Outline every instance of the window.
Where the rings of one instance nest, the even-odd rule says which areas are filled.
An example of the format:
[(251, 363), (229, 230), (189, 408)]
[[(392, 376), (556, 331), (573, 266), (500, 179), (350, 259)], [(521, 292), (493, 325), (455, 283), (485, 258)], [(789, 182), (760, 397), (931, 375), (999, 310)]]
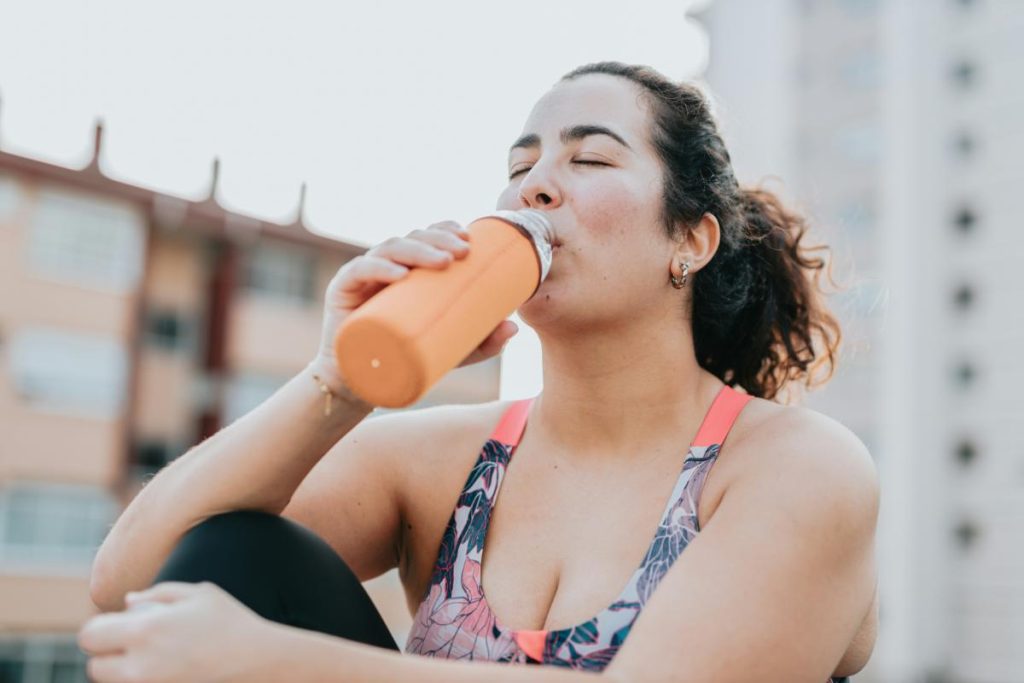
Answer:
[(88, 683), (86, 668), (87, 657), (77, 646), (77, 635), (58, 636), (34, 635), (28, 639), (17, 637), (0, 639), (0, 683)]
[(877, 52), (873, 49), (862, 49), (843, 60), (840, 64), (839, 72), (844, 83), (851, 87), (861, 89), (871, 89), (879, 87), (881, 76), (881, 64)]
[(953, 223), (957, 231), (962, 234), (967, 234), (971, 233), (975, 230), (978, 219), (976, 212), (970, 206), (961, 206), (955, 213), (953, 217)]
[(143, 341), (148, 345), (168, 350), (178, 350), (187, 348), (190, 342), (189, 333), (189, 327), (181, 314), (173, 311), (161, 310), (154, 310), (145, 312), (144, 318)]
[(962, 283), (953, 290), (952, 300), (955, 307), (960, 311), (968, 311), (974, 304), (976, 296), (973, 286), (968, 283)]
[(878, 8), (879, 0), (840, 0), (839, 4), (846, 10), (848, 14), (857, 15), (861, 16), (875, 12)]
[(978, 145), (975, 135), (969, 130), (962, 128), (953, 134), (951, 145), (954, 156), (961, 160), (967, 160), (973, 157), (976, 152)]
[(980, 527), (974, 522), (968, 519), (963, 519), (953, 527), (953, 534), (961, 549), (967, 551), (974, 544), (981, 533)]
[(953, 85), (961, 90), (968, 90), (972, 88), (977, 84), (978, 76), (978, 67), (974, 62), (968, 59), (960, 59), (953, 64), (950, 69), (949, 75)]
[(0, 175), (0, 221), (4, 221), (13, 217), (17, 210), (21, 195), (18, 184), (12, 177), (5, 175)]
[(144, 231), (141, 217), (130, 208), (91, 197), (67, 194), (43, 189), (30, 228), (27, 262), (34, 272), (45, 277), (84, 286), (117, 291), (133, 289), (142, 273)]
[(305, 304), (313, 302), (317, 299), (314, 293), (315, 260), (313, 254), (298, 248), (282, 245), (258, 245), (247, 253), (244, 282), (246, 287), (253, 292)]
[(876, 205), (874, 198), (869, 196), (861, 199), (851, 200), (840, 206), (836, 214), (836, 219), (840, 227), (852, 235), (861, 236), (870, 231), (876, 224), (878, 219)]
[(114, 339), (43, 328), (30, 328), (16, 331), (11, 340), (10, 358), (12, 378), (17, 394), (36, 408), (99, 417), (110, 417), (120, 413), (125, 390), (128, 358), (123, 345)]
[(18, 565), (44, 566), (57, 569), (68, 568), (75, 572), (88, 571), (96, 551), (116, 519), (118, 503), (103, 489), (92, 486), (36, 482), (15, 482), (0, 490), (0, 564), (5, 566)]
[(978, 450), (976, 445), (971, 439), (963, 438), (954, 446), (954, 454), (957, 461), (964, 467), (970, 466), (976, 459), (978, 455)]
[(835, 134), (834, 143), (837, 150), (848, 160), (854, 163), (870, 163), (878, 160), (881, 153), (882, 138), (877, 125), (872, 122), (863, 122), (839, 128)]
[(255, 373), (243, 373), (233, 378), (228, 382), (226, 394), (224, 413), (224, 424), (229, 424), (254, 409), (288, 381), (289, 378)]
[(953, 371), (953, 377), (958, 389), (967, 390), (971, 388), (976, 380), (977, 374), (977, 370), (973, 362), (968, 359), (964, 359), (955, 364)]
[(135, 445), (134, 456), (137, 476), (144, 478), (157, 473), (179, 454), (166, 441), (155, 439), (142, 439)]

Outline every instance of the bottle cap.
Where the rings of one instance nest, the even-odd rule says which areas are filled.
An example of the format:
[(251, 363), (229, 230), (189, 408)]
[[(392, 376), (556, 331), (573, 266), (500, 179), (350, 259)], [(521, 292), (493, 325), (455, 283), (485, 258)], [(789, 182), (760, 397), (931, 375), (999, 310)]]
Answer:
[(540, 266), (540, 276), (538, 284), (544, 281), (550, 269), (552, 258), (552, 243), (554, 235), (551, 223), (547, 216), (539, 210), (528, 208), (514, 211), (508, 210), (498, 210), (488, 215), (502, 219), (513, 224), (531, 239), (537, 255)]

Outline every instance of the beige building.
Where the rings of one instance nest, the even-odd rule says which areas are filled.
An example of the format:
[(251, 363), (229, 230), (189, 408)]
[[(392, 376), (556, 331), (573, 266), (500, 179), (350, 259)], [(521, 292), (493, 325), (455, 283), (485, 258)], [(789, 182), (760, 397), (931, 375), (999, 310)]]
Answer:
[[(111, 179), (100, 171), (102, 128), (97, 125), (94, 157), (84, 169), (71, 169), (0, 151), (0, 435), (0, 682), (86, 681), (75, 635), (82, 622), (97, 611), (89, 599), (88, 582), (93, 555), (120, 512), (137, 493), (143, 480), (193, 445), (254, 407), (308, 362), (318, 347), (325, 287), (340, 266), (367, 248), (310, 232), (302, 219), (302, 200), (293, 224), (270, 223), (225, 210), (217, 202), (217, 164), (208, 199), (191, 201)], [(501, 362), (497, 358), (452, 372), (413, 408), (439, 403), (473, 403), (498, 399)], [(410, 620), (393, 571), (369, 585), (400, 643)]]
[(1024, 2), (1005, 0), (713, 0), (696, 15), (708, 32), (711, 52), (707, 76), (741, 182), (778, 175), (785, 197), (808, 211), (814, 229), (837, 249), (848, 291), (834, 301), (845, 323), (846, 341), (839, 376), (822, 392), (809, 395), (807, 404), (842, 421), (859, 435), (876, 459), (883, 485), (878, 542), (881, 604), (879, 640), (870, 665), (854, 679), (859, 683), (1017, 683), (1024, 679), (1024, 437), (1022, 393), (1024, 330), (1018, 271), (1024, 250), (1016, 193), (1024, 177), (1024, 80), (1020, 77), (1024, 54)]

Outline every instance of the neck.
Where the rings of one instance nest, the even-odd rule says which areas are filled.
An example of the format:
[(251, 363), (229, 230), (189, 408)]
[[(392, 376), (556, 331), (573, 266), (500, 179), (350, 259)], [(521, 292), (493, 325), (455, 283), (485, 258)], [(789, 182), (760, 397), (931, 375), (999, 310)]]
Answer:
[(666, 331), (663, 324), (545, 338), (541, 335), (543, 347), (543, 389), (532, 411), (530, 423), (546, 442), (562, 453), (590, 458), (605, 457), (618, 459), (642, 456), (645, 448), (674, 443), (684, 448), (695, 435), (706, 412), (723, 383), (696, 363), (692, 335), (685, 329)]

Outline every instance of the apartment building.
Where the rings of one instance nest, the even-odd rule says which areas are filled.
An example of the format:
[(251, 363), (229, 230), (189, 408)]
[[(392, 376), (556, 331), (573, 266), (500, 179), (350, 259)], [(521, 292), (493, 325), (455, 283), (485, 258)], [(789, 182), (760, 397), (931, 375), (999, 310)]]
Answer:
[(845, 323), (846, 344), (837, 378), (821, 392), (809, 394), (805, 403), (844, 422), (860, 436), (876, 459), (882, 480), (883, 499), (878, 540), (881, 595), (881, 633), (871, 664), (855, 681), (1008, 683), (1021, 680), (1024, 661), (1024, 556), (1020, 542), (1024, 527), (1024, 401), (1018, 389), (1024, 377), (1024, 311), (1017, 271), (1024, 249), (1015, 196), (1024, 175), (1019, 159), (1024, 155), (1023, 3), (1011, 0), (715, 0), (693, 15), (709, 32), (711, 55), (706, 75), (741, 182), (756, 182), (768, 176), (788, 201), (806, 210), (818, 235), (835, 248), (846, 291), (832, 302)]
[[(271, 223), (224, 209), (217, 201), (217, 162), (207, 198), (185, 199), (108, 177), (102, 170), (102, 127), (97, 125), (93, 158), (84, 168), (73, 169), (0, 150), (0, 435), (0, 682), (85, 681), (84, 658), (74, 640), (79, 626), (97, 610), (89, 599), (88, 576), (95, 552), (122, 509), (135, 496), (144, 480), (199, 441), (249, 411), (306, 364), (317, 349), (321, 330), (323, 293), (333, 273), (367, 247), (313, 232), (303, 218), (302, 200), (291, 224)], [(439, 403), (474, 403), (498, 399), (501, 362), (496, 358), (452, 372), (411, 409)], [(393, 572), (367, 585), (399, 639), (410, 620)]]

